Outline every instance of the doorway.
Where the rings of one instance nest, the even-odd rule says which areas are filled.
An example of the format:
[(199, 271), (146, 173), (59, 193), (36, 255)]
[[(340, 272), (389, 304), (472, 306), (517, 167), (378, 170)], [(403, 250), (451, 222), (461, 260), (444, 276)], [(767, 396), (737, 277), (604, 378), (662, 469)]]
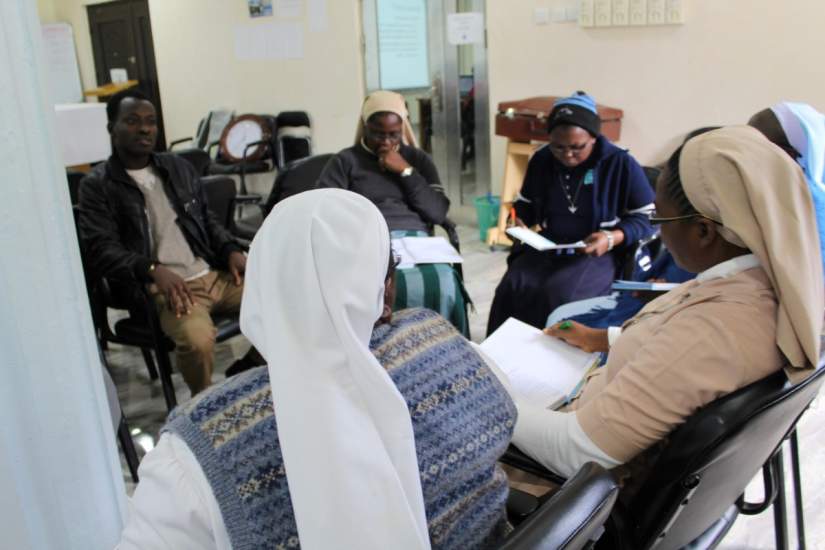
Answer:
[[(406, 98), (411, 120), (421, 147), (431, 155), (451, 203), (450, 215), (455, 221), (468, 222), (475, 219), (472, 199), (490, 192), (490, 153), (486, 34), (483, 30), (485, 0), (362, 0), (363, 46), (366, 88), (368, 93), (378, 89), (390, 89), (400, 93)], [(482, 28), (480, 35), (457, 46), (449, 30), (456, 14), (478, 14)]]
[(158, 122), (158, 142), (156, 148), (161, 151), (166, 149), (165, 135), (149, 13), (148, 0), (118, 0), (109, 2), (87, 6), (87, 10), (98, 86), (111, 82), (111, 69), (125, 69), (128, 79), (138, 80), (138, 88), (150, 98), (156, 109)]

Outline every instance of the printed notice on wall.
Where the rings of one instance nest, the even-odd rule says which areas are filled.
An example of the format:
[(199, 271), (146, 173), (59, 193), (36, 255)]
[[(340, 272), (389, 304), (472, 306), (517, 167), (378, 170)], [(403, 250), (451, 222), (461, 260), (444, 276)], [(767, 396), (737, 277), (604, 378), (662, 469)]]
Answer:
[(41, 29), (43, 40), (43, 49), (48, 69), (47, 77), (51, 95), (51, 99), (55, 104), (83, 102), (83, 98), (79, 70), (76, 55), (72, 27), (64, 23), (42, 25)]
[(236, 58), (243, 61), (301, 59), (304, 55), (304, 31), (301, 23), (283, 22), (271, 22), (273, 23), (242, 25), (235, 27), (235, 52)]
[(278, 18), (298, 18), (302, 16), (303, 0), (275, 0), (275, 13)]
[(468, 13), (456, 13), (447, 15), (448, 37), (448, 42), (452, 45), (479, 44), (484, 42), (484, 17), (483, 13), (472, 12)]
[(428, 59), (427, 24), (426, 0), (377, 0), (378, 45), (379, 59), (379, 75), (381, 88), (393, 90), (424, 88), (430, 86)]
[(311, 32), (324, 32), (328, 30), (329, 26), (327, 9), (327, 0), (308, 0), (307, 5), (307, 9), (308, 27)]

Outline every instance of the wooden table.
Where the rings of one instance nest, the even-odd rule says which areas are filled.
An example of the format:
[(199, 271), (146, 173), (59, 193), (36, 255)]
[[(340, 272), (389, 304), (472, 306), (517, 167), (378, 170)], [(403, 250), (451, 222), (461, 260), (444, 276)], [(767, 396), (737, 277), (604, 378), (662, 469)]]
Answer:
[(516, 142), (508, 139), (507, 149), (501, 195), (501, 200), (497, 226), (488, 230), (487, 235), (487, 244), (491, 246), (496, 245), (512, 246), (512, 242), (507, 236), (505, 232), (509, 215), (514, 202), (523, 184), (528, 162), (535, 150), (544, 144), (534, 142), (530, 143)]
[(111, 83), (92, 89), (84, 91), (84, 96), (89, 97), (96, 97), (100, 100), (102, 100), (121, 91), (135, 86), (138, 84), (138, 80), (130, 80), (120, 83)]

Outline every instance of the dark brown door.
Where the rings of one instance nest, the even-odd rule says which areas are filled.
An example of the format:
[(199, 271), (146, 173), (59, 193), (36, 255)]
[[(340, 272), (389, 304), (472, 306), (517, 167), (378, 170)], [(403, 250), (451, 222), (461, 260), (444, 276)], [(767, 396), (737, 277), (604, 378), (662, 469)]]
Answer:
[(87, 8), (98, 86), (111, 82), (110, 69), (117, 68), (126, 69), (129, 79), (135, 79), (139, 81), (138, 87), (151, 99), (157, 110), (159, 129), (157, 150), (165, 150), (166, 146), (158, 80), (157, 76), (148, 4), (147, 0), (119, 0), (100, 4), (89, 5)]

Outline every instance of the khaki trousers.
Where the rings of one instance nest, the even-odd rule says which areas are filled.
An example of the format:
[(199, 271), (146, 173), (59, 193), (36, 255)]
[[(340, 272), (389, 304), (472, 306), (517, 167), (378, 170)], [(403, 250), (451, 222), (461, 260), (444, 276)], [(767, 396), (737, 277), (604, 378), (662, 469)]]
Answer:
[(204, 276), (187, 282), (195, 303), (189, 314), (183, 315), (179, 318), (169, 309), (165, 295), (150, 286), (150, 292), (153, 294), (163, 332), (176, 344), (177, 366), (193, 395), (210, 386), (214, 363), (214, 350), (216, 331), (210, 313), (230, 314), (239, 312), (243, 288), (243, 284), (235, 286), (231, 275), (222, 271), (211, 271)]

